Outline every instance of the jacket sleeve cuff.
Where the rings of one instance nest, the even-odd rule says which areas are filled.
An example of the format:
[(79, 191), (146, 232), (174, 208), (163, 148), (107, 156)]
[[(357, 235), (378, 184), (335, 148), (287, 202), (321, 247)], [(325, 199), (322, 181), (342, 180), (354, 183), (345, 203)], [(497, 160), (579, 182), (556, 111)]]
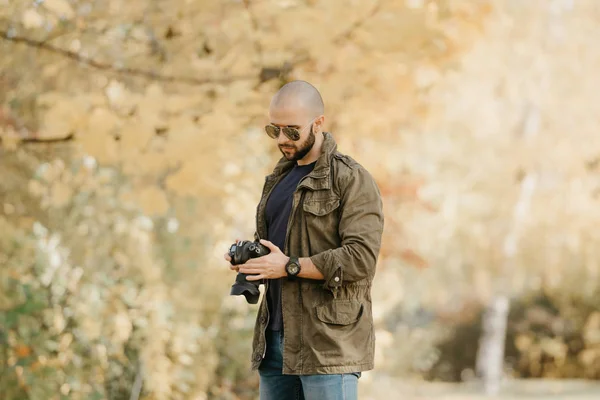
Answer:
[(341, 265), (336, 259), (332, 250), (328, 250), (309, 257), (312, 262), (324, 277), (325, 282), (323, 287), (331, 289), (341, 286), (343, 282), (343, 273)]

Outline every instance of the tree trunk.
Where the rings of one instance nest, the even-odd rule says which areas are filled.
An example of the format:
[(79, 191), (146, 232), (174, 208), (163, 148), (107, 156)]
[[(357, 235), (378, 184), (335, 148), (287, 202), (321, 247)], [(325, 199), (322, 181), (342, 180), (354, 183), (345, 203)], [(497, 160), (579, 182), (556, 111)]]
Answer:
[(503, 374), (505, 342), (506, 334), (507, 320), (509, 308), (509, 300), (507, 296), (501, 295), (496, 295), (488, 304), (484, 312), (482, 323), (482, 335), (479, 342), (476, 370), (478, 375), (483, 379), (484, 388), (486, 395), (494, 395), (499, 392), (501, 379)]
[(513, 261), (517, 252), (520, 227), (528, 211), (529, 206), (537, 181), (536, 175), (528, 173), (521, 182), (520, 194), (514, 210), (512, 228), (505, 238), (503, 246), (504, 263), (500, 289), (488, 304), (484, 312), (482, 324), (483, 331), (480, 340), (476, 363), (476, 374), (483, 379), (484, 389), (487, 395), (496, 395), (499, 391), (504, 365), (504, 355), (507, 321), (510, 302), (508, 285), (506, 283), (513, 267)]

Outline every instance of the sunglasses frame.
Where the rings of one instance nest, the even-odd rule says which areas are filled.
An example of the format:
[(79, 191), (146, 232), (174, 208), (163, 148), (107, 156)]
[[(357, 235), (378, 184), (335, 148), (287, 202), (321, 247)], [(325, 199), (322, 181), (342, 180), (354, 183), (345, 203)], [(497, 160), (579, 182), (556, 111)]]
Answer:
[[(310, 123), (306, 125), (301, 129), (293, 127), (287, 126), (280, 127), (275, 125), (271, 123), (265, 126), (265, 130), (268, 136), (273, 139), (277, 139), (283, 130), (284, 135), (289, 139), (293, 141), (298, 141), (302, 132), (309, 126), (311, 126), (318, 117), (310, 121)], [(270, 129), (272, 131), (270, 134)]]

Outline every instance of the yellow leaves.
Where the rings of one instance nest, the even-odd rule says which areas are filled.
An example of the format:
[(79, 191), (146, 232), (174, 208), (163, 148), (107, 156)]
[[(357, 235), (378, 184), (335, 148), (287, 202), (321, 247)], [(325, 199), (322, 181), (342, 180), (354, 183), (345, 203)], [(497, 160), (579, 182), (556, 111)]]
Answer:
[(559, 366), (563, 364), (568, 352), (568, 345), (562, 341), (562, 338), (550, 338), (546, 337), (541, 339), (540, 344), (540, 348), (547, 354), (554, 359), (554, 360)]
[(112, 256), (116, 263), (122, 268), (129, 268), (131, 264), (131, 258), (125, 253), (121, 251), (116, 251)]
[(97, 315), (89, 314), (86, 317), (85, 314), (80, 314), (80, 321), (82, 332), (88, 340), (93, 341), (100, 338), (102, 334), (102, 321)]
[(18, 358), (23, 358), (28, 357), (31, 353), (31, 347), (22, 344), (18, 344), (14, 349), (15, 353)]
[(519, 334), (515, 339), (515, 345), (517, 349), (521, 352), (525, 352), (532, 346), (534, 342), (534, 338), (529, 334)]
[(184, 165), (191, 162), (195, 162), (202, 165), (205, 162), (200, 161), (208, 152), (208, 146), (210, 135), (205, 135), (203, 131), (195, 127), (191, 130), (180, 130), (166, 145), (166, 150), (170, 156), (170, 160), (164, 160), (172, 164), (176, 163)]
[(95, 108), (87, 121), (87, 130), (78, 136), (78, 142), (80, 142), (84, 151), (89, 154), (97, 158), (99, 162), (109, 162), (117, 160), (117, 145), (114, 138), (121, 123), (120, 119), (111, 112), (104, 108)]
[[(392, 346), (394, 345), (394, 335), (386, 329), (376, 329), (375, 335), (377, 339), (375, 342), (375, 350), (374, 361), (378, 366), (382, 366), (387, 360), (389, 363), (390, 359), (386, 356), (390, 351), (394, 351)], [(375, 308), (375, 306), (372, 307)]]
[[(120, 191), (118, 197), (118, 201), (128, 208), (132, 208), (137, 206), (137, 199), (135, 195), (132, 191)], [(115, 233), (123, 233), (125, 230), (125, 225), (126, 224), (122, 223), (115, 226)]]
[(238, 81), (230, 84), (227, 88), (227, 100), (229, 104), (243, 105), (241, 110), (233, 109), (229, 111), (230, 118), (233, 113), (237, 113), (241, 112), (245, 115), (254, 116), (265, 112), (265, 106), (269, 103), (260, 104), (260, 96), (256, 95), (253, 91), (254, 82), (248, 81)]
[[(105, 86), (104, 96), (92, 93), (71, 98), (54, 91), (39, 97), (38, 104), (45, 109), (45, 119), (42, 131), (46, 138), (62, 138), (74, 133), (83, 151), (98, 160), (100, 164), (121, 160), (124, 172), (135, 177), (136, 193), (131, 197), (146, 213), (157, 215), (165, 212), (170, 208), (165, 192), (154, 185), (156, 177), (170, 168), (178, 169), (166, 180), (167, 189), (182, 194), (205, 195), (223, 190), (217, 179), (220, 175), (220, 160), (243, 153), (244, 146), (229, 147), (238, 136), (244, 119), (264, 111), (268, 101), (264, 95), (252, 93), (252, 82), (238, 82), (228, 87), (217, 88), (221, 92), (210, 113), (202, 113), (208, 106), (205, 92), (183, 95), (165, 93), (162, 86), (156, 83), (148, 85), (143, 95), (134, 94), (120, 81), (113, 79)], [(66, 205), (72, 195), (64, 184), (58, 183), (49, 192), (34, 181), (29, 188), (32, 192), (49, 195), (54, 206)], [(250, 103), (255, 107), (248, 106), (243, 113), (238, 109), (239, 105)], [(212, 152), (211, 148), (218, 148), (218, 152)]]
[(13, 214), (14, 214), (15, 210), (16, 210), (14, 205), (10, 203), (4, 203), (2, 206), (2, 208), (4, 212), (5, 215), (9, 216)]
[(112, 339), (117, 343), (122, 344), (126, 342), (129, 338), (133, 330), (133, 325), (131, 320), (125, 309), (115, 315), (113, 319), (113, 334)]
[(200, 121), (204, 129), (204, 133), (210, 136), (214, 136), (211, 139), (219, 140), (219, 138), (226, 137), (233, 137), (235, 130), (240, 128), (236, 119), (236, 115), (234, 114), (234, 108), (226, 101), (215, 104), (214, 111), (203, 116)]
[(143, 149), (147, 148), (149, 142), (155, 135), (155, 131), (150, 127), (132, 120), (129, 120), (120, 127), (119, 132), (120, 141), (118, 145), (121, 157), (125, 161), (130, 160), (135, 163), (137, 162), (136, 157)]
[(591, 349), (586, 349), (582, 351), (578, 354), (578, 360), (584, 367), (588, 368), (592, 368), (594, 364), (596, 364), (600, 358), (600, 348), (589, 348)]
[(23, 13), (22, 20), (23, 26), (27, 29), (33, 29), (42, 27), (44, 25), (45, 21), (44, 17), (34, 9), (28, 9)]
[(141, 207), (145, 214), (152, 215), (158, 215), (163, 214), (167, 212), (169, 208), (169, 203), (164, 192), (159, 188), (155, 186), (147, 186), (140, 189), (137, 193), (138, 203)]
[[(181, 143), (187, 140), (194, 140), (194, 138), (201, 136), (204, 134), (199, 127), (189, 115), (182, 114), (178, 116), (170, 118), (169, 130), (171, 133), (171, 137), (169, 138), (169, 142), (177, 142)], [(188, 142), (190, 146), (195, 147), (195, 143)], [(206, 142), (205, 145), (209, 145)], [(198, 150), (197, 146), (195, 149)]]
[(189, 160), (183, 165), (181, 169), (171, 176), (167, 178), (166, 183), (167, 189), (180, 196), (194, 196), (206, 194), (208, 187), (203, 185), (208, 183), (209, 179), (205, 176), (205, 172), (201, 174), (199, 171), (205, 171), (206, 163), (200, 158), (194, 160)]
[(69, 332), (63, 333), (65, 334), (60, 335), (59, 347), (58, 348), (59, 352), (63, 353), (67, 351), (69, 347), (72, 343), (74, 338), (73, 334)]
[(437, 83), (441, 79), (441, 74), (438, 68), (433, 65), (429, 64), (430, 65), (425, 64), (416, 68), (415, 73), (415, 83), (418, 88), (427, 88)]
[(73, 188), (69, 184), (59, 181), (55, 181), (52, 185), (50, 192), (50, 201), (53, 207), (59, 208), (65, 206), (70, 202), (72, 197), (74, 193)]
[(429, 263), (421, 256), (412, 250), (410, 249), (406, 249), (400, 252), (400, 256), (403, 260), (403, 261), (412, 266), (420, 269), (428, 267)]
[(124, 115), (130, 114), (134, 109), (139, 99), (133, 93), (129, 92), (125, 86), (122, 83), (112, 79), (105, 89), (105, 94), (108, 100), (109, 105), (116, 111)]
[(123, 172), (131, 176), (139, 176), (141, 175), (150, 179), (153, 179), (162, 173), (173, 164), (173, 159), (164, 153), (152, 152), (144, 152), (131, 157), (132, 158), (125, 158), (123, 165)]
[(187, 95), (179, 95), (176, 94), (169, 96), (167, 101), (163, 103), (164, 110), (170, 114), (176, 114), (188, 112), (192, 111), (201, 105), (205, 100), (205, 96), (197, 96), (189, 94)]
[(586, 343), (590, 345), (600, 345), (600, 312), (595, 311), (591, 313), (587, 320), (583, 329), (583, 336)]
[(140, 122), (152, 129), (165, 129), (168, 125), (164, 108), (165, 102), (168, 101), (168, 97), (164, 94), (161, 86), (157, 84), (151, 84), (147, 89), (146, 93), (139, 102), (136, 114)]
[[(274, 34), (268, 36), (268, 40), (263, 41), (268, 49), (273, 50), (277, 47), (287, 48), (288, 46), (297, 51), (306, 48), (307, 44), (318, 38), (324, 38), (321, 35), (326, 28), (323, 23), (324, 17), (313, 10), (303, 7), (273, 16)], [(311, 25), (311, 34), (307, 36), (307, 21), (314, 21)]]
[(70, 101), (66, 99), (62, 99), (62, 101), (58, 101), (45, 112), (38, 135), (38, 140), (54, 140), (63, 139), (75, 134), (82, 128), (87, 114), (87, 108), (81, 103)]
[[(184, 169), (188, 163), (194, 163), (199, 169), (197, 171), (205, 170), (203, 174), (198, 174), (198, 176), (205, 176), (206, 168), (211, 168), (211, 164), (218, 163), (220, 160), (219, 154), (210, 149), (220, 149), (234, 137), (236, 126), (232, 115), (227, 113), (231, 107), (215, 107), (215, 111), (206, 115), (196, 124), (188, 116), (182, 116), (172, 120), (173, 133), (166, 144), (166, 151), (170, 154), (171, 162), (176, 161), (183, 164)], [(184, 170), (182, 174), (188, 174)]]
[(42, 164), (38, 169), (37, 173), (40, 178), (47, 182), (52, 182), (60, 178), (65, 171), (66, 167), (64, 161), (60, 159), (57, 159), (49, 163)]
[(415, 51), (415, 53), (427, 43), (427, 41), (432, 39), (431, 34), (428, 27), (426, 26), (423, 13), (419, 11), (409, 11), (401, 5), (392, 6), (386, 5), (379, 12), (364, 22), (362, 29), (357, 30), (355, 34), (355, 41), (367, 49), (383, 52)]
[(486, 304), (491, 299), (494, 294), (494, 289), (493, 282), (495, 278), (487, 269), (481, 268), (476, 267), (473, 272), (473, 282), (474, 294), (482, 304)]
[(22, 140), (15, 130), (10, 127), (4, 127), (0, 126), (0, 143), (1, 147), (9, 151), (13, 151), (17, 149), (19, 144)]
[(406, 293), (403, 284), (401, 276), (395, 272), (395, 268), (391, 268), (385, 263), (378, 265), (378, 270), (373, 282), (373, 317), (376, 324), (384, 321), (387, 314), (403, 300)]
[(255, 53), (251, 44), (252, 43), (238, 43), (229, 48), (227, 53), (220, 61), (218, 65), (219, 70), (223, 70), (234, 76), (247, 75), (252, 69), (255, 64)]
[(70, 4), (67, 0), (46, 0), (42, 2), (43, 7), (55, 15), (60, 18), (64, 18), (69, 19), (73, 18), (75, 14), (73, 9)]

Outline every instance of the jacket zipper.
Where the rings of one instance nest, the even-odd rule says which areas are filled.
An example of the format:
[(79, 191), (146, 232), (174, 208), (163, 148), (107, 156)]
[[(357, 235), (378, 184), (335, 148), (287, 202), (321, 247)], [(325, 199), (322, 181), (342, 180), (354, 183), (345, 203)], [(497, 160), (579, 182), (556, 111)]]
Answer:
[(286, 250), (287, 252), (289, 241), (289, 234), (291, 230), (291, 223), (297, 208), (299, 204), (295, 200), (296, 195), (300, 192), (298, 192), (298, 187), (301, 185), (302, 181), (308, 177), (308, 175), (305, 175), (299, 182), (293, 195), (294, 199), (293, 198), (292, 209), (290, 215), (288, 219), (288, 223), (286, 229), (286, 236), (285, 241), (284, 248), (283, 250), (285, 255)]
[[(289, 234), (291, 230), (291, 222), (297, 206), (295, 199), (297, 191), (295, 191), (293, 195), (294, 199), (293, 198), (292, 209), (288, 220), (288, 224), (286, 228), (286, 235), (284, 247), (284, 255), (288, 247)], [(283, 301), (283, 284), (280, 293), (280, 298), (282, 317), (282, 328), (285, 333), (285, 327), (284, 323), (285, 319)], [(284, 332), (283, 338), (282, 349), (282, 358), (284, 357), (285, 345), (285, 340), (286, 336)]]
[[(268, 194), (266, 194), (266, 183), (268, 180), (268, 176), (265, 179), (265, 186), (264, 186), (258, 211), (256, 215), (257, 233), (258, 239), (261, 239), (259, 231), (259, 215), (264, 213), (263, 200), (265, 206), (268, 197), (271, 193), (278, 182), (274, 183), (269, 190)], [(262, 330), (262, 337), (264, 345), (262, 359), (265, 359), (267, 345), (266, 344), (266, 330), (270, 321), (270, 314), (267, 306), (265, 306), (266, 314), (266, 320), (264, 328)], [(264, 293), (266, 295), (269, 285), (268, 280), (264, 279), (265, 289)], [(264, 215), (263, 218), (263, 222), (260, 227), (265, 231), (266, 225), (264, 222)]]
[[(261, 197), (261, 201), (259, 203), (258, 209), (256, 214), (256, 218), (257, 234), (259, 241), (261, 238), (259, 231), (259, 217), (260, 213), (264, 212), (264, 210), (261, 210), (263, 200), (267, 201), (265, 195), (266, 191), (266, 182), (268, 181), (268, 177), (266, 177), (265, 180), (265, 185), (264, 185)], [(265, 228), (264, 224), (265, 223), (261, 224), (260, 228)], [(274, 186), (274, 184), (273, 186), (270, 190), (271, 192)]]
[[(299, 192), (298, 193), (298, 188), (302, 182), (308, 175), (305, 175), (299, 182), (293, 195), (292, 210), (291, 210), (286, 229), (286, 234), (284, 248), (283, 250), (285, 255), (289, 247), (289, 235), (291, 231), (291, 223), (300, 202), (296, 202), (296, 196)], [(285, 320), (283, 302), (283, 286), (280, 295), (280, 299), (282, 315), (282, 328), (285, 333), (285, 327), (284, 322)], [(284, 332), (283, 338), (282, 349), (282, 358), (284, 358), (286, 336)], [(301, 194), (299, 196), (301, 199)], [(265, 350), (266, 352), (266, 345)]]
[[(266, 317), (266, 321), (263, 331), (262, 329), (262, 334), (264, 343), (264, 347), (262, 357), (263, 360), (265, 358), (267, 345), (266, 342), (266, 330), (268, 326), (270, 319), (270, 314), (267, 305), (265, 308), (267, 316)], [(268, 279), (265, 283), (265, 295), (266, 295), (268, 288)]]

